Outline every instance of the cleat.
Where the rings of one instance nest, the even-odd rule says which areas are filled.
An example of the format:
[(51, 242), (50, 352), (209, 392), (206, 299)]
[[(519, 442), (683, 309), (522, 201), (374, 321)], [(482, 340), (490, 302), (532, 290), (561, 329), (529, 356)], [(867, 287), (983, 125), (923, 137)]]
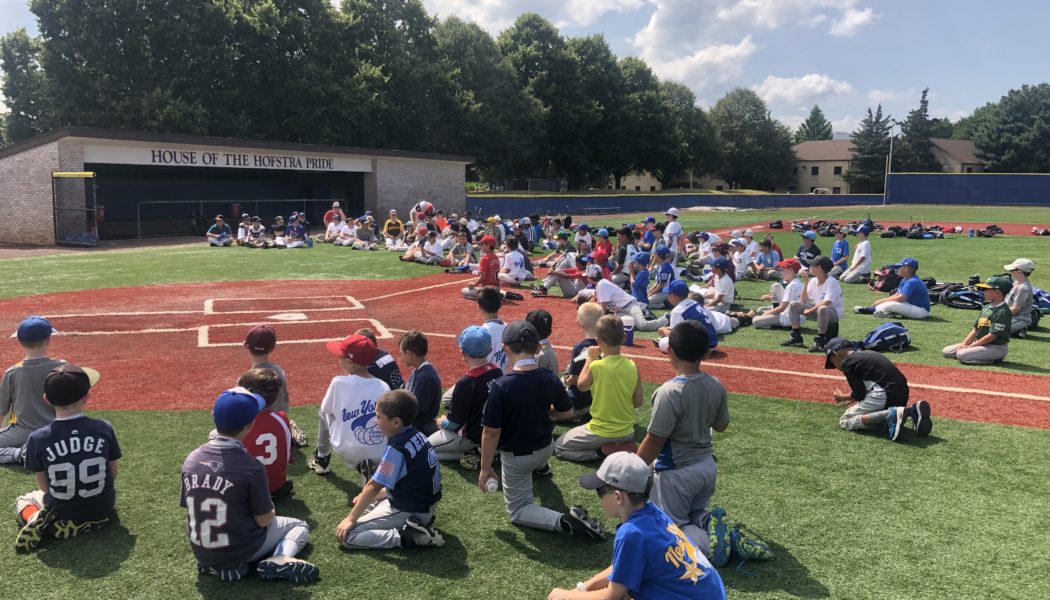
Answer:
[(905, 411), (900, 408), (890, 408), (887, 423), (887, 434), (890, 441), (897, 441), (903, 428), (905, 417)]
[(445, 540), (442, 534), (437, 530), (432, 527), (434, 519), (425, 525), (414, 516), (409, 518), (401, 529), (400, 534), (403, 548), (420, 547), (440, 547), (445, 545)]
[(606, 539), (606, 534), (600, 521), (588, 515), (587, 511), (580, 505), (570, 507), (570, 511), (562, 516), (563, 522), (568, 524), (570, 532), (574, 535), (586, 534), (593, 539), (603, 540)]
[(547, 297), (548, 293), (546, 289), (542, 287), (532, 289), (531, 294), (534, 297)]
[(378, 465), (377, 461), (366, 460), (359, 463), (356, 468), (358, 472), (362, 475), (366, 484), (375, 472)]
[(275, 500), (278, 499), (290, 496), (293, 494), (293, 489), (294, 485), (291, 480), (286, 480), (284, 484), (278, 489), (271, 493), (271, 499)]
[(308, 436), (306, 433), (295, 421), (289, 418), (288, 420), (293, 447), (300, 448), (306, 448), (309, 444)]
[(922, 436), (928, 436), (932, 429), (931, 408), (929, 402), (921, 400), (915, 403), (912, 408), (912, 417), (917, 435)]
[(308, 461), (307, 466), (315, 473), (319, 475), (326, 475), (331, 472), (330, 463), (331, 455), (322, 457), (316, 454)]
[(209, 567), (198, 563), (197, 568), (199, 574), (213, 576), (218, 578), (222, 581), (237, 581), (245, 577), (248, 571), (248, 564), (242, 563), (232, 568), (222, 569), (218, 569), (213, 567)]
[(480, 465), (480, 452), (476, 449), (472, 449), (464, 454), (464, 455), (459, 461), (460, 466), (466, 470), (475, 471), (479, 469)]
[(706, 527), (710, 542), (710, 558), (713, 565), (718, 568), (723, 566), (728, 563), (732, 546), (730, 533), (726, 521), (726, 514), (724, 508), (716, 507), (711, 511), (708, 522)]
[(813, 353), (824, 352), (824, 345), (826, 341), (823, 336), (816, 336), (813, 343), (809, 348), (808, 352)]
[(546, 463), (542, 468), (534, 470), (533, 475), (540, 477), (552, 477), (553, 473), (551, 467), (549, 463)]
[(857, 314), (861, 314), (872, 315), (875, 311), (874, 307), (868, 306), (853, 306), (853, 312)]
[(748, 560), (775, 560), (775, 554), (765, 543), (749, 537), (740, 532), (736, 527), (730, 531), (730, 541), (732, 557), (741, 561)]
[(87, 533), (103, 529), (109, 524), (109, 518), (95, 521), (76, 522), (68, 520), (64, 520), (56, 521), (52, 528), (53, 536), (58, 539), (69, 539)]
[(282, 579), (298, 584), (314, 582), (319, 578), (319, 569), (315, 565), (297, 558), (284, 556), (273, 556), (258, 563), (257, 572), (260, 579), (265, 580), (273, 580)]
[(29, 552), (35, 550), (46, 537), (50, 537), (51, 531), (51, 526), (57, 520), (57, 513), (53, 507), (44, 506), (22, 527), (16, 537), (15, 544), (15, 552)]
[(779, 344), (783, 347), (802, 347), (805, 345), (802, 337), (800, 333), (793, 331), (790, 337), (786, 340)]

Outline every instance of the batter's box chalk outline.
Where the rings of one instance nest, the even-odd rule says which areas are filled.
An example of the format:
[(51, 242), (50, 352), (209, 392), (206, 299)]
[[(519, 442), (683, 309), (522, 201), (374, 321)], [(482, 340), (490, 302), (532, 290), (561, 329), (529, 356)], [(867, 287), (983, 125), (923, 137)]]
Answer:
[[(338, 323), (359, 322), (369, 324), (378, 339), (392, 339), (394, 334), (376, 319), (362, 317), (360, 318), (346, 318), (291, 322), (282, 324), (286, 327), (298, 325), (311, 325), (321, 323)], [(198, 336), (198, 348), (242, 347), (244, 342), (210, 342), (210, 330), (219, 328), (243, 327), (243, 324), (218, 324), (216, 325), (204, 325), (197, 328)], [(287, 339), (282, 336), (279, 345), (294, 344), (314, 344), (343, 339), (343, 336), (324, 338), (302, 339)]]
[[(254, 314), (288, 312), (319, 312), (341, 310), (362, 310), (366, 307), (353, 296), (333, 295), (323, 296), (291, 296), (269, 297), (246, 297), (212, 298), (204, 300), (204, 315), (225, 314)], [(293, 304), (287, 307), (275, 309), (223, 311), (216, 311), (214, 307), (216, 302), (230, 301), (245, 302), (256, 301), (293, 300), (319, 299), (322, 298), (332, 299), (333, 298), (342, 299), (347, 302), (347, 306), (336, 306), (324, 308), (297, 308)]]

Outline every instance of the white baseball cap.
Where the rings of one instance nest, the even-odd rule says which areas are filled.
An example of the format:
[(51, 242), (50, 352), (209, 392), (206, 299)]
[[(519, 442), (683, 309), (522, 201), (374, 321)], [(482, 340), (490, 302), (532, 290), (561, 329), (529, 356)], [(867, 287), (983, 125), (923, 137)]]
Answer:
[(1029, 274), (1033, 272), (1035, 268), (1034, 262), (1025, 258), (1018, 258), (1008, 265), (1004, 265), (1004, 269), (1008, 271), (1018, 270), (1026, 274)]
[(338, 208), (340, 207), (340, 203), (336, 201), (337, 202), (333, 202), (332, 207), (334, 208)]
[(522, 217), (520, 221), (521, 224), (531, 224), (531, 219), (528, 217)]
[(493, 217), (497, 222), (501, 222), (502, 220), (501, 216), (497, 214)]
[(673, 207), (666, 210), (665, 214), (667, 215), (671, 215), (676, 217), (679, 216), (679, 210)]
[(754, 235), (753, 230), (749, 229), (745, 229), (747, 230), (744, 230), (743, 235), (745, 237), (753, 237)]
[(740, 230), (733, 230), (729, 233), (730, 238), (737, 238), (741, 237), (741, 233)]

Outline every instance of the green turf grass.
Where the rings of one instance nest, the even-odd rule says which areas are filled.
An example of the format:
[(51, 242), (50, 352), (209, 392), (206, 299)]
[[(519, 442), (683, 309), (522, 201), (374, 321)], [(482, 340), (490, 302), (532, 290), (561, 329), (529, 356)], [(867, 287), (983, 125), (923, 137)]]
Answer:
[[(1050, 501), (1044, 491), (1050, 468), (1044, 458), (1050, 451), (1050, 432), (939, 419), (930, 438), (891, 443), (879, 435), (842, 432), (836, 427), (840, 410), (832, 406), (732, 395), (730, 429), (714, 439), (720, 474), (714, 504), (726, 507), (729, 517), (772, 545), (779, 556), (776, 562), (748, 564), (749, 577), (730, 565), (721, 570), (731, 598), (1032, 598), (1044, 595), (1050, 548), (1042, 533), (1050, 527)], [(17, 528), (9, 512), (1, 552), (4, 586), (14, 598), (181, 598), (198, 597), (416, 599), (543, 598), (553, 586), (569, 587), (607, 565), (613, 545), (515, 527), (507, 519), (501, 496), (481, 494), (474, 473), (455, 466), (443, 466), (444, 495), (436, 521), (449, 543), (443, 549), (364, 553), (339, 550), (333, 528), (348, 511), (347, 501), (359, 491), (360, 478), (339, 463), (326, 479), (306, 470), (307, 455), (298, 450), (290, 471), (297, 494), (277, 504), (278, 514), (304, 518), (311, 526), (311, 544), (303, 557), (321, 566), (322, 580), (307, 588), (250, 579), (229, 585), (197, 574), (185, 534), (185, 510), (178, 508), (179, 470), (185, 455), (205, 440), (211, 423), (208, 412), (97, 412), (114, 423), (124, 453), (117, 482), (119, 523), (75, 540), (49, 541), (36, 555), (16, 556), (12, 547)], [(599, 511), (596, 496), (577, 487), (576, 478), (590, 467), (553, 460), (554, 479), (536, 483), (541, 503), (558, 509), (580, 503), (593, 512)], [(10, 500), (34, 486), (32, 475), (11, 467), (0, 468), (0, 497)], [(292, 415), (312, 432), (316, 407), (295, 407)], [(648, 404), (636, 413), (639, 437), (648, 418)]]

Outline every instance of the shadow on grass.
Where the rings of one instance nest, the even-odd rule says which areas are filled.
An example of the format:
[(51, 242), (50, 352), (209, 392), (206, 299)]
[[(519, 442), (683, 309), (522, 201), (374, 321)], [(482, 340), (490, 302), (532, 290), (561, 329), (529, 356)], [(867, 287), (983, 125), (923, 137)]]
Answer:
[(282, 581), (270, 582), (260, 580), (255, 574), (250, 572), (246, 579), (235, 582), (224, 582), (213, 576), (207, 575), (198, 575), (196, 587), (200, 597), (209, 600), (226, 600), (239, 597), (250, 597), (254, 600), (261, 600), (271, 598), (282, 600), (294, 600), (310, 598), (313, 596), (310, 585), (301, 586)]
[(64, 570), (79, 578), (90, 579), (105, 577), (117, 571), (128, 558), (135, 547), (137, 539), (120, 521), (119, 515), (114, 515), (106, 528), (67, 540), (47, 540), (37, 553), (40, 561), (52, 568)]
[(316, 522), (311, 518), (312, 512), (303, 500), (292, 495), (274, 501), (275, 506), (278, 516), (290, 517), (303, 520), (310, 526), (311, 530), (315, 530), (316, 526)]
[(1050, 374), (1050, 368), (1043, 367), (1029, 364), (1015, 362), (1007, 360), (998, 366), (1004, 369), (1012, 371), (1018, 371), (1026, 373), (1043, 374)]
[(905, 428), (901, 433), (896, 442), (890, 442), (887, 437), (885, 430), (858, 430), (849, 433), (885, 440), (888, 443), (894, 443), (906, 446), (918, 448), (924, 448), (937, 445), (943, 443), (948, 443), (945, 439), (935, 435), (921, 436), (917, 435), (913, 429)]
[(521, 527), (515, 531), (499, 530), (494, 533), (495, 537), (506, 544), (514, 551), (533, 561), (565, 570), (597, 571), (607, 566), (612, 558), (611, 537), (605, 542), (560, 533)]
[(416, 549), (403, 551), (383, 552), (376, 552), (370, 555), (381, 561), (395, 566), (402, 571), (415, 572), (442, 579), (464, 579), (471, 573), (468, 565), (466, 549), (458, 537), (442, 531), (445, 541), (445, 545), (439, 549)]
[(826, 586), (811, 576), (808, 569), (803, 565), (783, 546), (764, 540), (776, 554), (776, 560), (768, 562), (750, 562), (745, 564), (746, 574), (734, 567), (736, 563), (732, 561), (720, 571), (727, 590), (758, 593), (782, 591), (796, 597), (805, 598), (830, 598), (830, 592)]

